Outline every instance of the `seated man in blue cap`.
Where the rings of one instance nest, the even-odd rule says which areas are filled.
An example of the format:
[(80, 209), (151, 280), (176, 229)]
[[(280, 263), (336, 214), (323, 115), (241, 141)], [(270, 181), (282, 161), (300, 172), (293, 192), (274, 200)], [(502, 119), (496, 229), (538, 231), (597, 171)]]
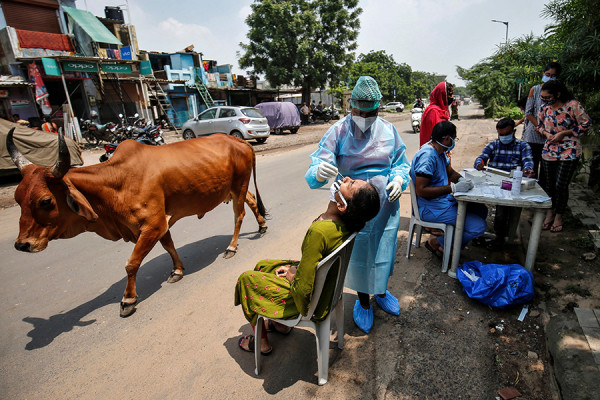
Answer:
[(338, 176), (364, 180), (374, 185), (378, 191), (381, 207), (377, 216), (368, 222), (358, 234), (356, 238), (344, 286), (357, 291), (358, 296), (353, 313), (354, 321), (363, 332), (369, 333), (373, 326), (373, 309), (370, 303), (370, 295), (374, 295), (376, 303), (386, 312), (393, 315), (399, 315), (400, 311), (399, 301), (387, 289), (389, 277), (392, 273), (396, 257), (397, 235), (400, 220), (399, 205), (399, 197), (408, 184), (408, 173), (410, 166), (406, 154), (406, 147), (395, 127), (389, 122), (378, 116), (378, 109), (382, 96), (377, 83), (372, 77), (362, 76), (357, 80), (350, 99), (351, 113), (330, 127), (321, 140), (318, 148), (311, 156), (311, 164), (305, 176), (307, 182), (312, 189), (324, 186), (331, 179), (336, 180)]

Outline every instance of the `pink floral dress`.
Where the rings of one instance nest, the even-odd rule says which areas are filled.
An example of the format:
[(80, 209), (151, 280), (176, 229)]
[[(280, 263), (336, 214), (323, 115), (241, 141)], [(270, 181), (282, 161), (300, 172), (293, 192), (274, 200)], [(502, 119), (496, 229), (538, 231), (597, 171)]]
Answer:
[(570, 100), (557, 110), (553, 110), (550, 106), (543, 106), (540, 111), (538, 117), (542, 125), (539, 130), (548, 132), (555, 134), (565, 130), (573, 130), (573, 133), (567, 135), (558, 143), (551, 143), (546, 139), (542, 153), (542, 158), (547, 161), (565, 161), (578, 159), (581, 155), (581, 151), (580, 136), (588, 130), (591, 126), (591, 120), (581, 105), (577, 100)]

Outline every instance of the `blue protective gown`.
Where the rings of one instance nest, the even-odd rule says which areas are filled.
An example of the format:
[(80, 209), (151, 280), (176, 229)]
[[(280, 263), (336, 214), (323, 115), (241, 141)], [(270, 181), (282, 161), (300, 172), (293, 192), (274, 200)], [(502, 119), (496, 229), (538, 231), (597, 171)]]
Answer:
[[(417, 176), (424, 176), (430, 178), (429, 186), (446, 186), (450, 183), (448, 179), (447, 168), (450, 163), (449, 159), (445, 153), (439, 154), (430, 144), (424, 144), (413, 158), (410, 173), (411, 179), (415, 182)], [(458, 208), (456, 199), (451, 194), (447, 194), (433, 198), (425, 198), (417, 195), (418, 210), (421, 218), (424, 221), (456, 225), (457, 213)], [(487, 209), (484, 205), (469, 203), (467, 207), (467, 212), (465, 218), (462, 246), (466, 246), (469, 241), (485, 233)], [(444, 236), (440, 236), (437, 241), (443, 249), (444, 246)]]
[(371, 294), (385, 294), (389, 277), (393, 271), (397, 245), (397, 233), (400, 221), (399, 208), (399, 201), (389, 202), (385, 188), (390, 181), (397, 176), (401, 176), (403, 180), (402, 190), (407, 188), (410, 165), (405, 153), (406, 147), (395, 127), (387, 121), (379, 117), (365, 133), (361, 132), (348, 114), (329, 129), (321, 140), (318, 148), (311, 156), (311, 164), (305, 176), (306, 181), (311, 188), (319, 188), (328, 182), (318, 182), (316, 176), (318, 165), (324, 161), (336, 166), (343, 176), (364, 180), (374, 185), (379, 193), (381, 208), (377, 216), (366, 224), (356, 238), (345, 282), (345, 286), (359, 292)]

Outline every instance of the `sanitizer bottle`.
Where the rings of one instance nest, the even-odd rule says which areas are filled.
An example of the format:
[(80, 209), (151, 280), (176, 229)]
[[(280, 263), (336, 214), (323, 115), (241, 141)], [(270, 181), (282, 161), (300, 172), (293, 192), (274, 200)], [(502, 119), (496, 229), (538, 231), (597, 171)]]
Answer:
[(514, 172), (513, 170), (513, 179), (511, 192), (514, 194), (519, 195), (521, 192), (521, 185), (523, 173), (520, 166), (518, 166)]

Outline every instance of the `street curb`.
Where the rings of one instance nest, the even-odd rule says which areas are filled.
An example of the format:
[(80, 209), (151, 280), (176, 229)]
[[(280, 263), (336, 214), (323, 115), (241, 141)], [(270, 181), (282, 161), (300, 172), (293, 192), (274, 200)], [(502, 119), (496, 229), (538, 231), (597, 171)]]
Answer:
[(561, 396), (562, 400), (600, 400), (600, 392), (597, 387), (600, 380), (600, 373), (591, 352), (586, 338), (574, 312), (569, 312), (552, 317), (546, 327), (546, 341), (548, 350), (551, 356), (551, 361), (554, 374)]

